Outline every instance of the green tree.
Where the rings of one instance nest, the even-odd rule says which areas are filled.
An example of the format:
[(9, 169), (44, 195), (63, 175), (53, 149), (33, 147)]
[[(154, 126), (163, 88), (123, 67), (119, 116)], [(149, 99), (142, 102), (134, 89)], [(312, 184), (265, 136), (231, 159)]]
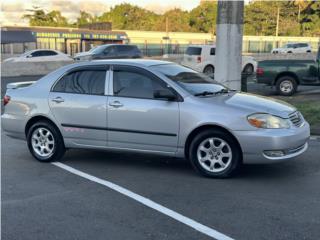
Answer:
[(76, 21), (76, 25), (79, 26), (89, 24), (95, 22), (96, 22), (96, 18), (89, 13), (88, 13), (84, 11), (80, 11), (80, 15), (77, 19)]
[(116, 5), (115, 7), (111, 8), (109, 12), (105, 12), (99, 18), (100, 21), (112, 21), (112, 27), (115, 29), (139, 30), (152, 30), (156, 21), (159, 16), (152, 12), (142, 8), (130, 4), (124, 3), (125, 4)]
[(217, 2), (215, 1), (211, 2), (207, 1), (209, 2), (201, 2), (199, 6), (191, 10), (189, 24), (192, 30), (192, 31), (196, 32), (215, 33), (216, 24), (217, 6)]
[(189, 13), (186, 11), (181, 10), (181, 9), (176, 8), (166, 12), (161, 16), (160, 16), (152, 29), (156, 31), (165, 31), (166, 29), (166, 22), (168, 18), (168, 31), (175, 32), (190, 32), (191, 28), (189, 24)]
[(320, 2), (318, 1), (309, 1), (309, 3), (305, 9), (301, 11), (301, 17), (302, 17), (300, 22), (301, 24), (301, 29), (304, 36), (320, 36)]
[(32, 9), (27, 11), (31, 12), (30, 14), (26, 14), (22, 17), (29, 20), (29, 25), (32, 26), (44, 26), (61, 27), (65, 27), (69, 26), (67, 19), (63, 16), (62, 15), (60, 11), (55, 11), (57, 10), (52, 11), (47, 14), (46, 14), (44, 10), (37, 8), (39, 7), (35, 7)]

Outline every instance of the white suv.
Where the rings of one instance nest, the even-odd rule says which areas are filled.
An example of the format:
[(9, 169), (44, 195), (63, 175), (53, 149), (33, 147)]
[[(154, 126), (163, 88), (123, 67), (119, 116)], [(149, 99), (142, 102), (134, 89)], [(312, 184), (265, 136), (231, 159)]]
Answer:
[[(194, 45), (188, 47), (185, 53), (181, 64), (185, 66), (195, 70), (199, 72), (202, 72), (208, 75), (212, 75), (215, 71), (215, 52), (216, 48), (215, 45)], [(252, 56), (243, 56), (242, 59), (242, 68), (244, 73), (250, 74), (254, 73), (256, 71), (257, 63)]]
[(312, 49), (309, 43), (289, 43), (280, 48), (276, 48), (272, 49), (271, 53), (275, 54), (280, 53), (284, 54), (289, 53), (309, 53), (313, 50)]

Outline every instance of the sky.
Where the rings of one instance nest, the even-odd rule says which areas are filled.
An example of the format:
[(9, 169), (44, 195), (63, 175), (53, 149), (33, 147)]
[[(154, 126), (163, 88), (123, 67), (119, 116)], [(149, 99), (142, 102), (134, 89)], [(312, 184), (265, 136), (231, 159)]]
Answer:
[(71, 20), (75, 20), (81, 10), (85, 10), (85, 11), (95, 15), (101, 15), (101, 13), (109, 10), (113, 6), (125, 2), (140, 6), (153, 11), (157, 13), (161, 13), (169, 9), (177, 7), (186, 10), (190, 10), (200, 4), (200, 0), (162, 0), (158, 1), (154, 0), (1, 0), (1, 8), (0, 21), (2, 26), (24, 25), (28, 25), (28, 21), (21, 18), (23, 14), (27, 13), (27, 9), (32, 9), (34, 5), (48, 11), (57, 10), (61, 11), (64, 16)]

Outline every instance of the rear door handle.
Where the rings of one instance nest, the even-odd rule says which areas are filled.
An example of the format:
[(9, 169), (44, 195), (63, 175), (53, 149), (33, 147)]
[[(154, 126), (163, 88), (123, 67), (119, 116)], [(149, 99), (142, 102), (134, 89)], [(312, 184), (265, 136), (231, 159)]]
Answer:
[(64, 99), (60, 97), (57, 97), (51, 100), (52, 101), (58, 103), (64, 102)]
[(118, 101), (114, 101), (114, 102), (109, 103), (109, 106), (111, 106), (115, 108), (118, 108), (123, 106), (123, 104)]

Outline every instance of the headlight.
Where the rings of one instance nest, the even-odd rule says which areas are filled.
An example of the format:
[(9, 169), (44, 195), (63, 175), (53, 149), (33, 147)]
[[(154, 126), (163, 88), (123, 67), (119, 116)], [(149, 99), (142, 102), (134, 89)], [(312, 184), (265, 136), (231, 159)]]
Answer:
[(248, 122), (253, 126), (259, 128), (273, 129), (288, 128), (290, 127), (289, 120), (285, 119), (269, 114), (257, 113), (258, 114), (253, 114), (248, 116)]

